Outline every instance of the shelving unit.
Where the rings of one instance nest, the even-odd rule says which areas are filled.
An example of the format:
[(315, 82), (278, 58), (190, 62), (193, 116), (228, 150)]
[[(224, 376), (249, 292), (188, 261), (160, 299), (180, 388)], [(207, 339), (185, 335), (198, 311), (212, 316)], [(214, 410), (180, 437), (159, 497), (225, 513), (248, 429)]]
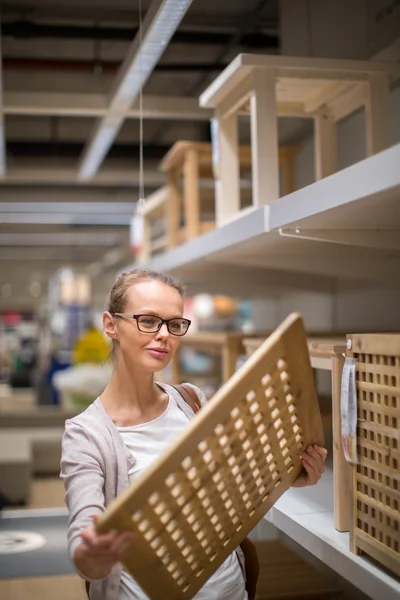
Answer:
[(266, 519), (320, 560), (334, 568), (336, 572), (374, 600), (398, 600), (400, 593), (400, 582), (368, 560), (355, 555), (350, 551), (349, 534), (336, 531), (334, 527), (333, 493), (333, 473), (332, 468), (328, 466), (323, 477), (317, 486), (308, 488), (292, 488), (278, 501), (267, 515)]
[[(169, 250), (214, 229), (215, 225), (215, 203), (213, 157), (212, 145), (207, 143), (180, 141), (173, 145), (160, 164), (160, 170), (167, 175), (167, 184), (152, 194), (139, 210), (144, 222), (144, 238), (140, 258), (141, 263), (145, 263), (154, 255), (164, 250)], [(295, 177), (295, 157), (300, 148), (297, 144), (279, 147), (279, 164), (283, 190), (286, 195), (296, 190)], [(239, 165), (244, 173), (244, 178), (240, 180), (241, 197), (241, 207), (251, 206), (251, 182), (246, 178), (251, 168), (252, 160), (251, 147), (241, 146), (239, 150)], [(165, 222), (161, 232), (157, 232), (157, 226)]]
[(240, 211), (238, 177), (238, 150), (237, 117), (241, 114), (250, 114), (252, 145), (252, 171), (253, 205), (257, 207), (270, 204), (280, 197), (277, 147), (278, 143), (278, 117), (293, 117), (312, 118), (315, 123), (315, 174), (317, 181), (336, 172), (338, 168), (337, 130), (336, 123), (360, 108), (365, 108), (367, 157), (388, 147), (390, 142), (389, 103), (389, 83), (400, 76), (400, 66), (395, 63), (376, 63), (369, 61), (361, 61), (240, 54), (200, 96), (200, 105), (205, 108), (214, 109), (218, 130), (215, 144), (217, 148), (220, 181), (216, 183), (217, 203), (217, 224), (221, 225)]
[[(388, 148), (388, 102), (390, 81), (400, 76), (400, 66), (395, 63), (386, 65), (364, 62), (240, 55), (201, 96), (201, 105), (214, 109), (217, 122), (214, 171), (217, 177), (215, 185), (217, 228), (149, 260), (146, 266), (182, 278), (188, 286), (190, 295), (204, 291), (253, 298), (293, 289), (331, 293), (334, 282), (365, 287), (381, 285), (398, 286), (400, 269), (400, 144)], [(302, 489), (293, 488), (273, 507), (268, 516), (273, 524), (373, 599), (396, 600), (400, 594), (400, 582), (368, 559), (351, 553), (348, 515), (350, 488), (345, 486), (349, 479), (349, 468), (341, 451), (338, 404), (343, 346), (330, 340), (313, 340), (309, 349), (313, 367), (332, 371), (334, 450), (332, 463), (317, 487)], [(280, 197), (276, 127), (278, 116), (301, 116), (315, 121), (316, 183)], [(336, 122), (359, 108), (365, 108), (367, 158), (337, 173), (336, 138)], [(240, 210), (240, 199), (237, 116), (250, 113), (252, 140), (252, 172), (253, 206)]]
[[(340, 279), (344, 285), (347, 279), (362, 285), (397, 282), (400, 271), (400, 144), (384, 151), (273, 202), (269, 206), (254, 208), (242, 213), (223, 226), (164, 254), (149, 263), (152, 268), (166, 271), (185, 280), (191, 293), (203, 291), (260, 297), (277, 289), (298, 289), (330, 291), (333, 279)], [(400, 583), (364, 557), (355, 556), (349, 549), (349, 533), (337, 531), (338, 522), (333, 508), (334, 494), (333, 476), (339, 472), (335, 466), (315, 489), (291, 489), (270, 513), (270, 518), (276, 526), (372, 598), (396, 599), (400, 591)], [(313, 357), (314, 366), (328, 369), (332, 364), (332, 356)]]
[(248, 294), (260, 296), (277, 288), (331, 290), (332, 278), (356, 281), (366, 284), (396, 282), (400, 271), (400, 201), (400, 144), (280, 199), (266, 207), (251, 209), (226, 225), (195, 239), (152, 260), (148, 265), (155, 269), (165, 271), (185, 279), (191, 292), (207, 290), (211, 293)]

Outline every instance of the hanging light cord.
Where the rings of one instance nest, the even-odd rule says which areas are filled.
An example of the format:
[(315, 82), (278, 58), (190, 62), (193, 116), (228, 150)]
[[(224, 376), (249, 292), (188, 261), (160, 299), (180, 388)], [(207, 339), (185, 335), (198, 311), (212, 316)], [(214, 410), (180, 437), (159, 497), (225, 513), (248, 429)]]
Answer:
[[(144, 203), (145, 199), (144, 180), (143, 146), (143, 89), (141, 84), (139, 94), (139, 194), (138, 207), (141, 207)], [(139, 37), (140, 49), (142, 46), (142, 0), (139, 0)], [(139, 56), (139, 65), (140, 71), (142, 66), (141, 61), (142, 57), (140, 51)]]

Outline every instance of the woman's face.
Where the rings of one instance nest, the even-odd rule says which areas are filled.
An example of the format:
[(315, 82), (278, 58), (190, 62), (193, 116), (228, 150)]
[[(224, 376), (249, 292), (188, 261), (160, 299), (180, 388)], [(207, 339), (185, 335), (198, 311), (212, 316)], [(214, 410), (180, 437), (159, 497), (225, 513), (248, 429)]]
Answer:
[[(129, 363), (152, 373), (160, 371), (170, 362), (181, 341), (181, 337), (170, 334), (165, 323), (157, 333), (148, 333), (140, 332), (136, 319), (112, 317), (109, 324), (114, 326), (112, 334), (108, 331), (105, 317), (105, 330), (111, 338), (116, 339), (120, 350)], [(139, 282), (131, 286), (127, 293), (125, 306), (122, 312), (131, 315), (151, 315), (165, 319), (179, 318), (183, 316), (183, 299), (177, 290), (165, 284), (152, 280)]]

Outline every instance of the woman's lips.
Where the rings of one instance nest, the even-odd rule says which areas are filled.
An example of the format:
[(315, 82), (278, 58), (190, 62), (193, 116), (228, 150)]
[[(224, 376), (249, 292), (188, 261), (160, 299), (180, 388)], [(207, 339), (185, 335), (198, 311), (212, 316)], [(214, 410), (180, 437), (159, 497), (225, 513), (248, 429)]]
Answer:
[(168, 352), (167, 350), (159, 349), (148, 349), (149, 353), (156, 358), (163, 358), (167, 356)]

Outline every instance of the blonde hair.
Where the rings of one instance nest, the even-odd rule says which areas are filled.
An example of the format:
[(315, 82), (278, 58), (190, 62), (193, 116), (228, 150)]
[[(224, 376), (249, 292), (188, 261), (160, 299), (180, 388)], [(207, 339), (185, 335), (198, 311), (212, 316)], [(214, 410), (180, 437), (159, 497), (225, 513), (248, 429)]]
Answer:
[(151, 270), (141, 269), (136, 269), (131, 271), (122, 273), (116, 280), (111, 289), (108, 302), (108, 310), (111, 314), (120, 312), (124, 312), (127, 293), (131, 286), (143, 281), (157, 281), (169, 286), (178, 291), (182, 298), (185, 296), (185, 286), (178, 280), (164, 273)]

